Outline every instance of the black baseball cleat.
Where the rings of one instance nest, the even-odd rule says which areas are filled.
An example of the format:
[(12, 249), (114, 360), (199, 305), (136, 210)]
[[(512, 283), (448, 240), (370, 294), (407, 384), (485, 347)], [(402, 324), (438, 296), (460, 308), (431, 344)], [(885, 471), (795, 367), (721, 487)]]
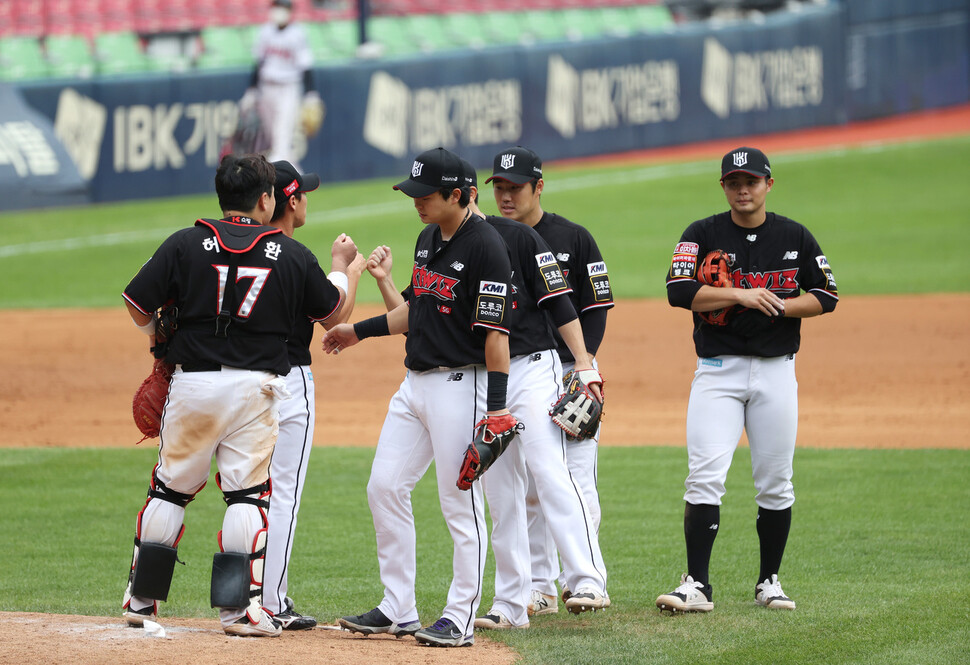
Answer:
[(303, 630), (310, 629), (316, 626), (317, 622), (315, 618), (311, 616), (303, 615), (295, 611), (293, 600), (286, 596), (284, 610), (273, 617), (282, 625), (282, 630)]
[(428, 646), (445, 647), (461, 647), (472, 646), (474, 642), (474, 636), (464, 636), (461, 630), (449, 619), (442, 617), (431, 626), (417, 631), (414, 635), (417, 642)]
[(351, 632), (357, 632), (365, 635), (378, 634), (391, 634), (398, 638), (408, 635), (414, 635), (421, 627), (420, 621), (416, 620), (402, 624), (398, 624), (389, 620), (379, 608), (375, 608), (361, 615), (351, 616), (346, 616), (338, 620), (338, 624), (343, 628)]

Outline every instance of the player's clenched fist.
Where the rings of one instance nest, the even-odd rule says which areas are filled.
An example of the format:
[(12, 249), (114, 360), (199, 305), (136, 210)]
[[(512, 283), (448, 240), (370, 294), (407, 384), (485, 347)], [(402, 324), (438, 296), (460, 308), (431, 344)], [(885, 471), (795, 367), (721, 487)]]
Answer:
[(322, 340), (322, 347), (325, 352), (329, 354), (338, 354), (342, 349), (347, 348), (356, 344), (360, 341), (355, 332), (353, 324), (344, 323), (336, 326), (325, 333)]

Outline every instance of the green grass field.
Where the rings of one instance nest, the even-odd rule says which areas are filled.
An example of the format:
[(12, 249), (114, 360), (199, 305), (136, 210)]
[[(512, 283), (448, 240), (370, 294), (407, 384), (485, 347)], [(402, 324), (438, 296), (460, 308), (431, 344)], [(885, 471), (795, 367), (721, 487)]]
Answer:
[[(758, 550), (749, 451), (739, 448), (730, 475), (712, 567), (716, 610), (708, 616), (660, 617), (653, 604), (657, 595), (673, 588), (685, 566), (682, 524), (686, 456), (683, 448), (602, 448), (599, 473), (603, 508), (601, 543), (610, 574), (611, 609), (603, 614), (537, 617), (531, 630), (494, 634), (522, 655), (522, 663), (692, 663), (945, 664), (970, 662), (970, 536), (965, 517), (970, 511), (970, 450), (881, 451), (798, 449), (796, 458), (794, 522), (782, 572), (785, 589), (799, 604), (793, 613), (770, 613), (753, 605)], [(807, 224), (825, 250), (844, 296), (965, 291), (970, 283), (970, 196), (961, 181), (970, 160), (970, 136), (955, 139), (844, 150), (771, 155), (777, 181), (768, 208)], [(0, 610), (117, 616), (131, 552), (135, 514), (142, 505), (156, 449), (144, 446), (125, 450), (29, 449), (0, 448), (0, 529), (5, 539), (4, 573), (0, 574)], [(201, 216), (218, 216), (213, 195), (0, 215), (0, 308), (123, 307), (120, 292), (165, 236)], [(726, 208), (712, 160), (661, 166), (547, 167), (543, 205), (590, 227), (600, 244), (618, 298), (661, 297), (670, 251), (687, 223)], [(318, 448), (313, 451), (290, 578), (300, 608), (326, 621), (372, 608), (381, 597), (372, 524), (364, 493), (373, 451), (365, 449)], [(389, 244), (397, 254), (396, 281), (405, 283), (418, 224), (410, 203), (388, 180), (326, 186), (310, 196), (310, 221), (297, 237), (324, 257), (338, 232), (350, 233), (365, 254), (377, 244)], [(178, 569), (162, 615), (216, 617), (208, 605), (208, 575), (224, 505), (212, 482), (188, 510)], [(451, 543), (437, 505), (434, 475), (429, 473), (413, 495), (419, 533), (418, 603), (424, 622), (436, 620), (450, 580)], [(360, 300), (380, 301), (371, 280), (364, 280)], [(488, 564), (483, 610), (489, 608), (493, 567)], [(482, 192), (482, 209), (495, 211), (489, 185)], [(887, 312), (887, 325), (905, 313)]]

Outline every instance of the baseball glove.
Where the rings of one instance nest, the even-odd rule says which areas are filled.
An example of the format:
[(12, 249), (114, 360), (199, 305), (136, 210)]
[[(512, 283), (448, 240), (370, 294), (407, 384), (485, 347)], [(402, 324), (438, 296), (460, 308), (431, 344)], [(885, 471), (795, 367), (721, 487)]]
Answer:
[[(697, 273), (697, 279), (704, 284), (718, 288), (734, 287), (730, 269), (730, 257), (725, 251), (718, 249), (708, 253), (700, 264)], [(733, 306), (727, 308), (723, 308), (705, 312), (697, 312), (703, 321), (711, 325), (718, 326), (726, 326)]]
[(300, 123), (305, 136), (309, 138), (315, 136), (321, 128), (326, 114), (326, 109), (323, 101), (317, 95), (307, 95), (302, 104), (300, 112)]
[(486, 416), (477, 423), (474, 437), (472, 443), (467, 447), (456, 485), (461, 490), (467, 490), (471, 488), (473, 482), (482, 476), (494, 462), (507, 448), (518, 432), (519, 424), (515, 417), (510, 414)]
[(162, 411), (169, 391), (170, 382), (175, 366), (160, 359), (156, 359), (151, 372), (134, 394), (132, 405), (135, 424), (144, 436), (138, 443), (148, 438), (153, 438), (158, 436), (160, 432)]
[(167, 353), (168, 346), (175, 334), (178, 328), (178, 308), (170, 302), (154, 312), (153, 317), (155, 320), (155, 344), (150, 349), (155, 357), (159, 359), (164, 359)]
[(599, 372), (593, 369), (573, 371), (562, 396), (553, 404), (549, 414), (554, 422), (565, 431), (569, 440), (581, 440), (595, 436), (602, 418), (603, 406), (590, 389), (589, 384), (596, 383), (604, 384)]

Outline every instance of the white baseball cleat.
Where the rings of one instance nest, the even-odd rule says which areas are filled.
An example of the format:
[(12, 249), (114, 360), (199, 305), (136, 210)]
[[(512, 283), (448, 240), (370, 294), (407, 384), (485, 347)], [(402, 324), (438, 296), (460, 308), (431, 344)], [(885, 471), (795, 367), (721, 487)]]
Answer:
[(565, 605), (568, 611), (575, 614), (587, 611), (594, 611), (598, 609), (604, 609), (610, 606), (611, 602), (608, 595), (591, 587), (580, 587), (566, 600)]
[(260, 614), (258, 623), (254, 623), (249, 620), (248, 615), (245, 615), (233, 623), (224, 627), (224, 632), (229, 635), (249, 637), (279, 637), (282, 631), (282, 625), (273, 619), (264, 610), (260, 610)]
[(775, 573), (771, 575), (772, 576), (756, 586), (756, 603), (769, 609), (781, 609), (794, 610), (796, 606), (793, 600), (786, 596)]
[(157, 621), (157, 616), (154, 604), (138, 610), (127, 609), (122, 615), (126, 620), (129, 627), (143, 627), (146, 620), (151, 621)]
[(672, 613), (681, 612), (708, 612), (713, 610), (712, 594), (711, 587), (696, 581), (689, 575), (683, 574), (681, 578), (681, 584), (672, 592), (659, 596), (656, 601), (656, 605), (662, 612), (666, 610)]
[(558, 602), (556, 596), (543, 593), (536, 589), (532, 589), (531, 594), (530, 601), (527, 607), (527, 615), (532, 616), (550, 614), (558, 612)]

